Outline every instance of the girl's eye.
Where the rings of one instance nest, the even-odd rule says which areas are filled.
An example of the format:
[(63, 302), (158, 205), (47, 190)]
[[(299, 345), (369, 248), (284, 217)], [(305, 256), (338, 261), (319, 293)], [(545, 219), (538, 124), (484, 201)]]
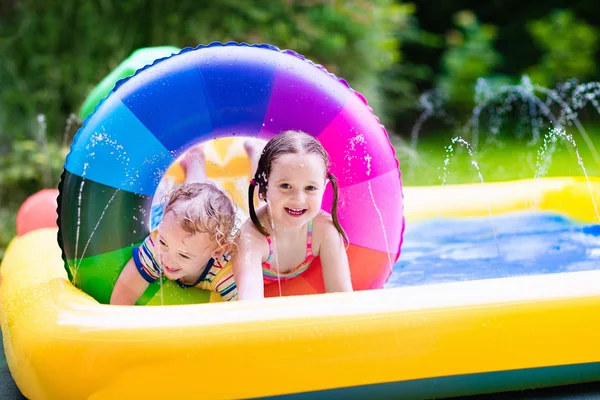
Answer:
[(286, 189), (290, 189), (291, 187), (291, 185), (287, 183), (282, 183), (284, 184), (280, 184), (280, 188)]
[(317, 190), (318, 189), (314, 186), (308, 186), (304, 189), (311, 191)]
[(167, 247), (166, 243), (161, 239), (162, 240), (159, 240), (160, 245), (166, 247)]
[(184, 254), (180, 253), (180, 256), (185, 259), (190, 259), (190, 257)]

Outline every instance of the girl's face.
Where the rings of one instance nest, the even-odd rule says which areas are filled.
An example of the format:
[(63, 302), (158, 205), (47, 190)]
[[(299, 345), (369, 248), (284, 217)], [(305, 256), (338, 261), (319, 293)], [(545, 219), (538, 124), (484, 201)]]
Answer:
[(325, 166), (321, 157), (315, 154), (284, 154), (276, 159), (272, 164), (267, 189), (267, 200), (270, 205), (270, 214), (276, 227), (283, 228), (297, 228), (302, 226), (319, 214), (326, 183), (325, 178), (326, 173)]
[(215, 252), (217, 246), (213, 243), (212, 238), (208, 233), (197, 232), (193, 235), (182, 228), (180, 224), (180, 220), (174, 212), (167, 212), (164, 216), (158, 228), (157, 243), (159, 258), (163, 268), (163, 272), (166, 277), (171, 280), (175, 280), (188, 277), (191, 279), (197, 279), (201, 272)]

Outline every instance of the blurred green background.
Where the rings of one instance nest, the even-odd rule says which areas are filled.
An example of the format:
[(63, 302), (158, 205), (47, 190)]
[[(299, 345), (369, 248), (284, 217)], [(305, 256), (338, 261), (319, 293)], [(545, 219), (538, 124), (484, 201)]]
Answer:
[[(44, 0), (7, 0), (0, 2), (0, 202), (0, 260), (7, 242), (15, 235), (15, 212), (24, 199), (39, 189), (57, 185), (69, 144), (81, 123), (77, 115), (88, 93), (136, 49), (153, 46), (193, 46), (218, 41), (268, 43), (297, 51), (341, 77), (366, 96), (388, 131), (399, 157), (404, 185), (432, 185), (479, 182), (474, 159), (485, 181), (582, 174), (577, 151), (590, 175), (599, 175), (600, 118), (595, 97), (598, 87), (599, 30), (595, 26), (600, 18), (600, 10), (593, 0), (564, 2), (532, 1), (498, 0), (487, 2), (459, 0), (414, 1), (368, 0), (242, 0), (155, 2), (136, 0)], [(562, 138), (551, 140), (549, 129), (558, 127), (571, 136), (577, 147)], [(462, 136), (471, 149), (451, 141)]]

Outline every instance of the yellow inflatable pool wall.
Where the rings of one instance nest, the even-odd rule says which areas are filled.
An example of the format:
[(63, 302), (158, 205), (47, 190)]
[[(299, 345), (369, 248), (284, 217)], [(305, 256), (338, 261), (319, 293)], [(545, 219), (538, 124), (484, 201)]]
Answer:
[[(493, 392), (600, 380), (600, 312), (600, 270), (450, 283), (348, 293), (290, 297), (241, 302), (159, 307), (125, 307), (102, 305), (72, 286), (66, 276), (54, 229), (46, 227), (12, 240), (1, 266), (0, 317), (8, 366), (20, 390), (31, 400), (143, 398), (148, 399), (185, 398), (261, 398), (295, 394), (294, 398), (376, 398), (430, 398)], [(438, 216), (463, 216), (551, 210), (588, 222), (597, 219), (589, 189), (600, 202), (600, 181), (593, 180), (590, 187), (579, 177), (444, 187), (405, 188), (407, 221)]]

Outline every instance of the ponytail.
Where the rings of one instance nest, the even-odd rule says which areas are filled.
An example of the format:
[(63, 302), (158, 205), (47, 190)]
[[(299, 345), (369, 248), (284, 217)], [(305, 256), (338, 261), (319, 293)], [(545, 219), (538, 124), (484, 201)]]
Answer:
[(332, 185), (333, 191), (332, 214), (333, 223), (336, 228), (342, 237), (344, 241), (347, 250), (349, 244), (349, 240), (347, 235), (339, 222), (337, 210), (338, 206), (338, 195), (339, 191), (336, 177), (330, 172), (327, 177), (330, 181)]
[[(255, 187), (259, 185), (256, 180), (252, 179), (248, 188), (249, 214), (252, 221), (255, 226), (259, 231), (259, 232), (265, 236), (269, 236), (268, 232), (259, 220), (255, 210), (254, 203), (254, 195)], [(260, 187), (259, 192), (260, 194)]]

